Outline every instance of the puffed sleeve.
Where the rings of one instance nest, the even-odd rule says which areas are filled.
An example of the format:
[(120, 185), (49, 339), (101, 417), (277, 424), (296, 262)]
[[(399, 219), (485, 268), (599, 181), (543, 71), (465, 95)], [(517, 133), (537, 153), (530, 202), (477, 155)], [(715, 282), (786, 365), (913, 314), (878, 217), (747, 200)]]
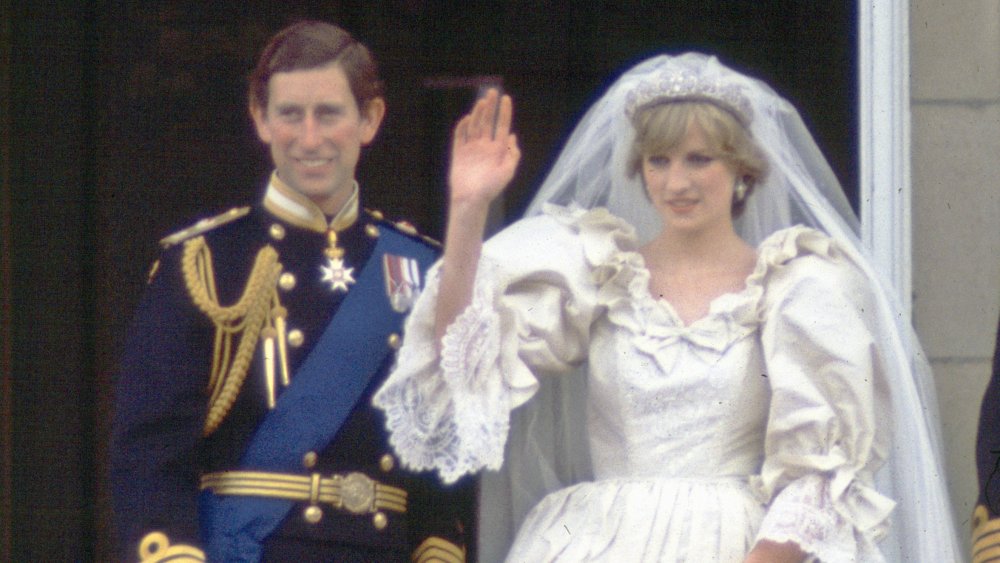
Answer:
[(434, 317), (439, 282), (437, 265), (428, 275), (428, 283), (406, 324), (404, 341), (394, 373), (375, 397), (374, 404), (386, 411), (391, 443), (404, 464), (416, 470), (436, 469), (447, 483), (485, 468), (500, 469), (512, 410), (530, 399), (538, 389), (537, 373), (564, 374), (586, 359), (590, 326), (597, 307), (593, 268), (634, 238), (629, 227), (603, 210), (586, 211), (551, 207), (546, 214), (519, 221), (486, 243), (476, 276), (473, 301), (447, 329), (438, 354), (435, 340)]
[(808, 553), (824, 561), (882, 561), (874, 542), (888, 530), (888, 517), (895, 503), (876, 491), (872, 476), (886, 457), (889, 422), (883, 419), (878, 404), (885, 400), (879, 347), (873, 336), (875, 307), (869, 282), (839, 249), (834, 241), (816, 231), (800, 228), (782, 232), (762, 246), (762, 253), (770, 253), (762, 315), (762, 338), (771, 397), (759, 491), (769, 508), (757, 538), (780, 542), (794, 541)]

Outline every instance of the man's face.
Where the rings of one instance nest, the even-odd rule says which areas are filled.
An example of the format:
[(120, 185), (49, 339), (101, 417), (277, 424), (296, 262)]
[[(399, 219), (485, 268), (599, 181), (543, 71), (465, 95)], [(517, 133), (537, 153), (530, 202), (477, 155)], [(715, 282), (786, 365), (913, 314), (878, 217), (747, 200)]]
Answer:
[(381, 98), (370, 101), (364, 112), (360, 111), (351, 91), (347, 77), (338, 63), (333, 63), (319, 68), (276, 73), (270, 78), (267, 108), (253, 107), (251, 111), (258, 135), (269, 147), (278, 175), (288, 186), (313, 201), (327, 214), (335, 214), (351, 194), (361, 147), (366, 145), (374, 139), (384, 114), (384, 102)]

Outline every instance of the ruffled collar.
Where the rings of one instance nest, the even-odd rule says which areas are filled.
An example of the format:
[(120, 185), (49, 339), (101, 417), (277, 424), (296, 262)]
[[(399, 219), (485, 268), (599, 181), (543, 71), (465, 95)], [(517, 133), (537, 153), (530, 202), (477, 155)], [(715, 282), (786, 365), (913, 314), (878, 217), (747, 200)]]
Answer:
[(775, 268), (801, 255), (810, 254), (830, 254), (831, 239), (819, 231), (799, 225), (775, 232), (757, 247), (757, 261), (742, 290), (721, 295), (712, 301), (707, 315), (687, 325), (680, 318), (671, 304), (663, 299), (654, 298), (650, 291), (650, 273), (640, 252), (635, 230), (628, 224), (603, 208), (587, 209), (547, 205), (544, 212), (579, 233), (586, 258), (590, 264), (598, 295), (598, 304), (606, 309), (608, 320), (634, 334), (638, 347), (662, 348), (681, 339), (707, 351), (721, 353), (734, 343), (756, 331), (763, 317), (762, 305), (767, 276)]

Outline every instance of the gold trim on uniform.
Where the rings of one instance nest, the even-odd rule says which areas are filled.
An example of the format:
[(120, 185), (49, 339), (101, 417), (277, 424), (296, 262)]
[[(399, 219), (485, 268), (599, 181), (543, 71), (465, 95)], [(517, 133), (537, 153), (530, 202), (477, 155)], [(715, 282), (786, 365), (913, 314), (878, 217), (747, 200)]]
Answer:
[(317, 452), (311, 451), (304, 454), (303, 459), (303, 466), (307, 469), (311, 469), (316, 466), (318, 461), (318, 457)]
[(319, 474), (303, 475), (249, 471), (228, 471), (207, 474), (202, 477), (201, 490), (209, 490), (218, 495), (254, 496), (308, 502), (313, 505), (323, 504), (354, 514), (373, 514), (385, 510), (402, 513), (407, 511), (407, 492), (402, 489), (380, 483), (359, 472), (336, 474), (326, 477)]
[(155, 531), (149, 533), (141, 539), (138, 551), (140, 563), (157, 563), (161, 562), (180, 563), (206, 562), (206, 558), (202, 550), (194, 546), (182, 544), (172, 545), (167, 535), (163, 532)]
[(326, 232), (328, 245), (324, 250), (324, 254), (328, 259), (334, 260), (343, 258), (345, 251), (338, 244), (338, 238), (337, 231), (331, 229)]
[(247, 215), (250, 211), (251, 207), (241, 207), (231, 209), (221, 214), (211, 217), (202, 219), (190, 226), (161, 239), (160, 243), (163, 248), (168, 248), (189, 239), (203, 234), (217, 227), (228, 223)]
[(983, 563), (995, 561), (1000, 561), (1000, 517), (989, 519), (989, 513), (985, 506), (979, 504), (974, 511), (973, 517), (972, 550), (972, 563)]
[(264, 362), (265, 378), (265, 383), (267, 391), (267, 403), (269, 409), (274, 409), (276, 405), (277, 392), (276, 387), (275, 352), (276, 354), (275, 346), (277, 331), (270, 327), (265, 327), (261, 332)]
[(324, 514), (321, 508), (314, 505), (306, 507), (303, 511), (303, 517), (306, 522), (310, 524), (315, 524), (319, 523), (322, 519)]
[(386, 453), (380, 458), (379, 465), (380, 469), (384, 472), (387, 473), (391, 472), (395, 467), (396, 462), (394, 457), (390, 454)]
[(338, 231), (345, 229), (350, 226), (356, 221), (359, 214), (359, 186), (354, 182), (352, 192), (345, 204), (332, 220), (328, 221), (323, 211), (313, 202), (287, 185), (273, 172), (263, 200), (263, 207), (273, 215), (293, 226), (322, 233), (331, 228)]
[(243, 293), (233, 306), (222, 306), (218, 300), (212, 255), (205, 238), (200, 236), (185, 242), (181, 264), (185, 284), (194, 304), (214, 323), (216, 331), (208, 389), (210, 398), (203, 435), (208, 436), (218, 428), (232, 407), (244, 382), (259, 340), (263, 341), (266, 358), (267, 385), (271, 388), (274, 375), (279, 369), (275, 364), (279, 361), (283, 382), (286, 378), (287, 362), (283, 343), (285, 336), (283, 318), (286, 313), (278, 298), (277, 285), (281, 270), (277, 252), (272, 246), (265, 246), (258, 253)]
[(295, 275), (289, 272), (286, 272), (281, 274), (279, 278), (279, 287), (285, 291), (289, 291), (293, 290), (296, 286), (297, 282)]
[[(394, 222), (386, 220), (384, 215), (380, 210), (370, 209), (365, 209), (369, 216), (379, 222), (384, 222), (400, 232), (409, 236), (419, 239), (428, 244), (437, 248), (442, 248), (441, 242), (437, 240), (420, 233), (413, 223), (403, 220)], [(368, 225), (364, 228), (369, 237), (376, 238), (380, 235), (379, 227), (375, 225)]]
[(287, 309), (277, 304), (272, 310), (272, 314), (273, 324), (277, 335), (278, 349), (278, 356), (280, 363), (282, 385), (286, 387), (290, 385), (290, 370), (288, 364), (287, 324), (286, 319), (288, 314)]
[(155, 278), (155, 277), (159, 270), (160, 266), (160, 260), (156, 259), (153, 263), (147, 275), (147, 285), (151, 284)]
[(411, 561), (414, 563), (428, 563), (432, 562), (455, 563), (464, 563), (466, 559), (465, 549), (454, 544), (440, 537), (432, 536), (424, 540), (411, 555)]

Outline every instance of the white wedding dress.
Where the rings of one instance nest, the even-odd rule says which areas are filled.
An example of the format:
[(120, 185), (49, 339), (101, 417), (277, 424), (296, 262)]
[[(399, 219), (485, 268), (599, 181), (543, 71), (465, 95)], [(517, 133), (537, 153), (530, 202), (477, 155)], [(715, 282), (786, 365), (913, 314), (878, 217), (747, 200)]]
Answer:
[[(758, 262), (743, 290), (715, 298), (707, 316), (686, 326), (667, 302), (650, 295), (649, 276), (631, 227), (601, 208), (589, 211), (550, 206), (545, 214), (520, 221), (485, 244), (472, 305), (449, 327), (438, 355), (433, 326), (438, 281), (434, 272), (409, 321), (397, 368), (374, 400), (385, 411), (393, 444), (404, 463), (414, 469), (436, 469), (446, 481), (503, 464), (512, 415), (529, 405), (545, 377), (585, 378), (585, 404), (567, 405), (568, 416), (579, 416), (588, 456), (587, 480), (551, 491), (528, 512), (506, 559), (517, 562), (584, 561), (740, 562), (757, 540), (792, 541), (823, 562), (884, 560), (875, 542), (887, 531), (894, 502), (875, 490), (872, 477), (886, 456), (889, 442), (881, 359), (871, 328), (876, 311), (868, 282), (849, 254), (821, 232), (798, 226), (776, 232), (758, 246)], [(513, 459), (535, 458), (526, 442), (517, 442), (505, 454)]]

